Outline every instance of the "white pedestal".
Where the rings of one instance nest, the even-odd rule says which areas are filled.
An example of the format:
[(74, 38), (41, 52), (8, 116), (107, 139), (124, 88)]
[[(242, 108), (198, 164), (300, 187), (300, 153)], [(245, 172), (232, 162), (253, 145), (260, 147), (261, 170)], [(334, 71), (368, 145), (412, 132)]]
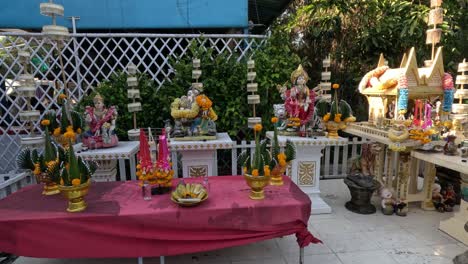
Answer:
[[(296, 147), (296, 159), (291, 162), (290, 172), (288, 169), (288, 176), (311, 198), (312, 204), (311, 214), (326, 214), (331, 213), (331, 207), (324, 202), (320, 196), (320, 191), (319, 187), (320, 179), (320, 168), (322, 152), (321, 151), (328, 145), (343, 145), (348, 143), (346, 138), (331, 139), (324, 137), (309, 138), (286, 136), (278, 136), (278, 140), (281, 147), (285, 146), (287, 140), (292, 141)], [(273, 138), (273, 132), (270, 131), (266, 134), (269, 139)]]
[[(217, 149), (232, 149), (234, 144), (227, 133), (217, 133), (217, 140), (197, 141), (174, 141), (170, 140), (169, 145), (170, 148), (173, 153), (178, 152), (182, 155), (181, 159), (183, 168), (182, 169), (184, 178), (191, 177), (216, 176), (218, 175), (217, 160)], [(176, 174), (177, 171), (177, 162), (173, 157), (173, 169)]]
[(123, 181), (127, 180), (126, 177), (125, 158), (130, 161), (130, 168), (131, 180), (136, 180), (136, 163), (135, 156), (139, 149), (139, 141), (120, 141), (117, 146), (110, 148), (105, 148), (83, 151), (76, 154), (86, 160), (94, 160), (98, 162), (103, 167), (98, 167), (96, 174), (96, 180), (93, 176), (93, 180), (98, 181), (110, 181), (115, 180), (115, 172), (116, 160), (120, 161), (119, 162), (119, 169), (121, 180)]

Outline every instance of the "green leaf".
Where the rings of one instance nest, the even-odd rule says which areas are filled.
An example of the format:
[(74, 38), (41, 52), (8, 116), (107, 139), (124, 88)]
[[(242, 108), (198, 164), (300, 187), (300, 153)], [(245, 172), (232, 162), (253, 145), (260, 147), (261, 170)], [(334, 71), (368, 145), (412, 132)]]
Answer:
[(26, 148), (19, 152), (19, 153), (17, 157), (17, 162), (18, 168), (23, 169), (34, 170), (35, 168), (32, 157), (31, 156), (31, 150), (28, 148)]

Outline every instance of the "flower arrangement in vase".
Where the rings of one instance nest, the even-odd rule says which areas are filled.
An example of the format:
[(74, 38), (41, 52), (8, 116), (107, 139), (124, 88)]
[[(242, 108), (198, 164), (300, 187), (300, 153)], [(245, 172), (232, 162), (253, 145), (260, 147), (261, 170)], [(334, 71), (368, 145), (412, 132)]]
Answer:
[(153, 186), (154, 186), (151, 191), (152, 194), (163, 194), (171, 191), (172, 187), (172, 180), (174, 173), (171, 166), (168, 144), (167, 143), (167, 137), (165, 129), (162, 129), (161, 135), (159, 135), (158, 150), (158, 156), (156, 162), (153, 163), (150, 152), (150, 147), (144, 131), (141, 128), (140, 133), (140, 151), (138, 155), (139, 162), (137, 166), (137, 171), (136, 173), (140, 181), (140, 185), (143, 186), (146, 182)]
[(26, 148), (21, 151), (20, 152), (17, 157), (17, 164), (19, 169), (30, 170), (36, 178), (36, 181), (44, 185), (42, 195), (52, 195), (60, 193), (57, 182), (59, 182), (59, 176), (56, 172), (56, 168), (60, 162), (57, 156), (56, 146), (52, 142), (46, 126), (45, 144), (43, 153), (39, 153), (37, 149)]
[(283, 185), (283, 179), (282, 177), (285, 173), (287, 167), (290, 162), (294, 159), (296, 155), (296, 151), (294, 143), (288, 140), (287, 139), (284, 153), (279, 151), (281, 151), (278, 140), (278, 118), (274, 116), (271, 120), (274, 126), (274, 133), (271, 150), (272, 158), (271, 164), (272, 168), (271, 173), (270, 185), (280, 186)]
[[(244, 177), (251, 188), (251, 191), (249, 195), (250, 198), (256, 200), (260, 200), (265, 198), (263, 189), (269, 182), (275, 172), (276, 179), (284, 173), (287, 163), (295, 157), (295, 149), (293, 143), (288, 140), (285, 153), (280, 153), (280, 150), (276, 134), (273, 144), (272, 151), (268, 150), (267, 143), (266, 139), (260, 142), (260, 133), (263, 128), (261, 124), (256, 124), (253, 128), (255, 136), (255, 150), (252, 157), (250, 157), (247, 151), (242, 152), (238, 157), (238, 161), (242, 168)], [(277, 185), (282, 185), (282, 178), (281, 180), (281, 184), (274, 184)], [(279, 183), (277, 179), (276, 183)]]
[(324, 124), (328, 132), (327, 137), (332, 138), (338, 138), (338, 130), (345, 129), (347, 123), (356, 121), (356, 118), (353, 116), (351, 107), (347, 102), (338, 98), (338, 94), (339, 84), (333, 84), (332, 87), (334, 91), (334, 96), (333, 101), (329, 102), (325, 100), (321, 100), (316, 104), (317, 114), (321, 117)]
[(21, 151), (17, 159), (19, 168), (32, 170), (39, 182), (44, 183), (44, 188), (43, 195), (49, 195), (56, 194), (60, 192), (69, 200), (67, 211), (72, 212), (76, 212), (83, 211), (87, 205), (83, 198), (87, 193), (89, 188), (91, 175), (94, 173), (97, 167), (95, 163), (91, 161), (85, 161), (80, 157), (77, 158), (74, 152), (71, 141), (71, 135), (68, 138), (69, 143), (64, 147), (53, 142), (46, 127), (46, 134), (44, 151), (40, 155), (36, 149), (31, 150), (27, 148)]
[(59, 118), (57, 117), (57, 113), (53, 110), (48, 111), (45, 116), (45, 118), (41, 121), (41, 125), (47, 129), (48, 133), (52, 135), (53, 139), (59, 144), (66, 148), (71, 141), (71, 144), (75, 143), (77, 136), (82, 133), (83, 125), (83, 121), (81, 115), (77, 112), (69, 109), (69, 105), (67, 103), (67, 98), (65, 94), (60, 94), (58, 100), (61, 105), (61, 114)]
[(69, 139), (69, 144), (65, 147), (57, 146), (57, 150), (60, 163), (56, 171), (60, 176), (59, 185), (58, 187), (61, 192), (69, 201), (67, 211), (70, 212), (79, 212), (85, 210), (87, 206), (86, 202), (84, 201), (84, 197), (88, 192), (91, 181), (91, 177), (97, 169), (96, 163), (92, 161), (85, 161), (80, 157), (76, 157), (72, 146), (71, 139)]

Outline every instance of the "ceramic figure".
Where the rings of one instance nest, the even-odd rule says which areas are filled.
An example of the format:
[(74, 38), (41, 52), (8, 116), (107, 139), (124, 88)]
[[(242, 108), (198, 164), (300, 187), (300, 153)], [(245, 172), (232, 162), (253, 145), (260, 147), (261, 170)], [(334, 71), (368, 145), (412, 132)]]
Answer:
[(84, 118), (86, 125), (85, 131), (83, 139), (83, 145), (89, 148), (104, 148), (116, 146), (118, 144), (118, 140), (117, 136), (115, 132), (117, 118), (118, 114), (116, 108), (113, 106), (106, 108), (104, 104), (104, 100), (99, 93), (93, 99), (94, 107), (88, 105), (85, 110)]
[(381, 194), (382, 202), (381, 200), (382, 213), (386, 215), (392, 215), (394, 212), (395, 198), (394, 200), (393, 195), (390, 189), (386, 188), (384, 188), (381, 190)]
[(308, 88), (306, 84), (309, 79), (308, 74), (304, 70), (300, 64), (299, 66), (291, 75), (291, 81), (293, 85), (290, 89), (281, 89), (282, 94), (281, 96), (285, 99), (284, 103), (288, 118), (288, 125), (287, 131), (292, 132), (297, 132), (300, 136), (305, 136), (307, 127), (312, 120), (314, 112), (315, 95), (314, 91)]

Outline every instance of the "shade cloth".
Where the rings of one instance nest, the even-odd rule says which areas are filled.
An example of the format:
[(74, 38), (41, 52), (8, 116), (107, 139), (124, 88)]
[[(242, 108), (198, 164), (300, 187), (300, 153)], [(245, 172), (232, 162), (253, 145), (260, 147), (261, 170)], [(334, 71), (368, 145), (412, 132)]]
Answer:
[[(310, 215), (311, 201), (288, 177), (284, 178), (284, 186), (266, 186), (264, 200), (251, 200), (248, 196), (250, 190), (242, 176), (209, 177), (210, 188), (208, 199), (196, 207), (180, 207), (170, 200), (170, 194), (155, 195), (151, 201), (143, 200), (141, 188), (136, 181), (92, 183), (86, 200), (88, 204), (86, 211), (79, 213), (66, 213), (67, 202), (61, 195), (47, 196), (41, 195), (42, 187), (37, 185), (27, 187), (0, 201), (0, 250), (22, 256), (50, 258), (81, 258), (88, 257), (97, 258), (166, 256), (205, 251), (240, 245), (296, 233), (300, 247), (319, 242), (307, 229), (307, 223)], [(195, 178), (184, 181), (197, 181)]]

